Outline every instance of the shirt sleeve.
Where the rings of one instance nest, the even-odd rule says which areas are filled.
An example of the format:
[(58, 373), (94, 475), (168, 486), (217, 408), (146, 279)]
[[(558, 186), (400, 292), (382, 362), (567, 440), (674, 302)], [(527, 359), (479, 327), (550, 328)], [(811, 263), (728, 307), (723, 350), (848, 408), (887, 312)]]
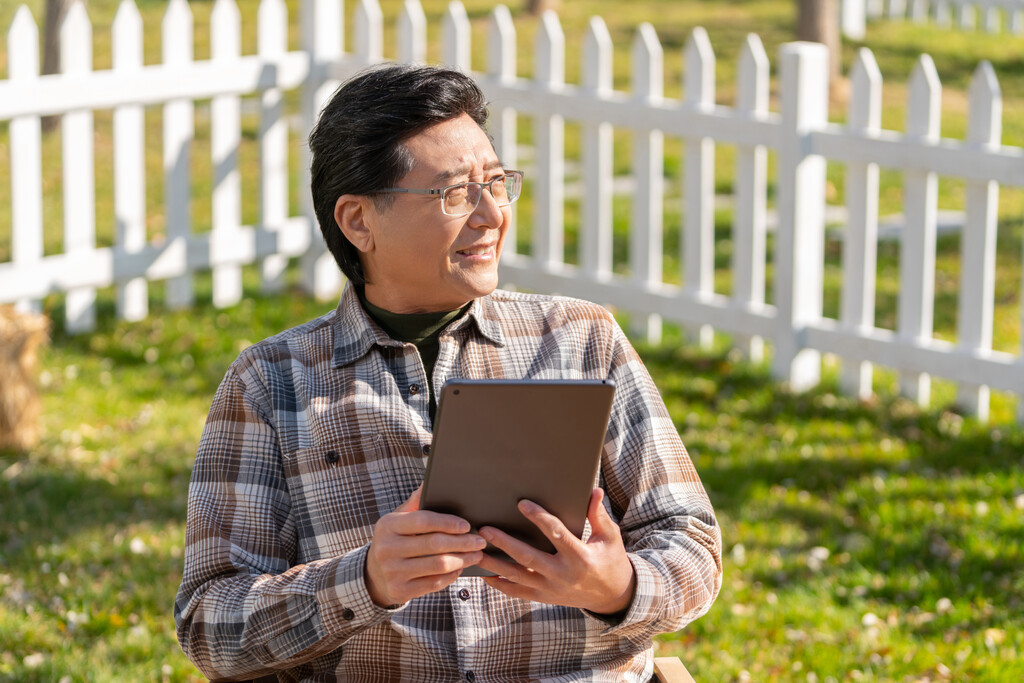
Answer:
[(651, 376), (621, 330), (612, 320), (615, 335), (609, 377), (614, 381), (616, 389), (602, 463), (602, 477), (613, 519), (619, 522), (628, 555), (636, 572), (636, 594), (623, 618), (605, 629), (606, 634), (615, 634), (635, 642), (647, 642), (655, 634), (676, 631), (707, 612), (720, 590), (722, 578), (722, 538), (713, 508)]
[(335, 558), (295, 566), (297, 537), (275, 426), (270, 418), (269, 397), (252, 364), (248, 368), (237, 363), (226, 374), (215, 396), (198, 449), (189, 489), (184, 576), (174, 604), (178, 639), (186, 655), (209, 678), (253, 677), (294, 666), (332, 651), (353, 635), (388, 618), (390, 612), (373, 604), (363, 581), (367, 546)]

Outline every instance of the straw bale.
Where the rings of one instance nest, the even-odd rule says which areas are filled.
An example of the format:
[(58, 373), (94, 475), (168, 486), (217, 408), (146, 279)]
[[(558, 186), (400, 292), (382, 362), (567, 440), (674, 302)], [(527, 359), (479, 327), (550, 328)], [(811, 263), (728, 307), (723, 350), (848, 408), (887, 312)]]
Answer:
[(36, 382), (38, 349), (47, 339), (48, 319), (40, 314), (18, 312), (11, 306), (0, 306), (0, 448), (9, 448), (17, 450), (28, 450), (38, 443), (39, 433), (40, 399)]

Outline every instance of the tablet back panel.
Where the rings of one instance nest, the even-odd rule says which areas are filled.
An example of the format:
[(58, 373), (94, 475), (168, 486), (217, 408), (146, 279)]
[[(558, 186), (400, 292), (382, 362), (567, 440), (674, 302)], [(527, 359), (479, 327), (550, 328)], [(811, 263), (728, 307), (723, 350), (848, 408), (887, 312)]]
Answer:
[(517, 502), (526, 497), (553, 513), (579, 538), (583, 533), (590, 493), (595, 484), (614, 392), (612, 382), (583, 380), (453, 380), (442, 388), (433, 444), (425, 478), (421, 508), (463, 516), (476, 529), (489, 524), (550, 553), (553, 549), (549, 541), (517, 510)]

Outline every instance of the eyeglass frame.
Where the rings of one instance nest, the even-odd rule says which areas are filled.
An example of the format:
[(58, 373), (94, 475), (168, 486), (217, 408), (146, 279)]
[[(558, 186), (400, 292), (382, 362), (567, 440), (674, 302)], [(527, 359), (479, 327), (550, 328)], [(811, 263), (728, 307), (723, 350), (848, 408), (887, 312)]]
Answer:
[[(435, 189), (384, 188), (375, 191), (374, 194), (408, 194), (431, 195), (439, 196), (441, 201), (442, 214), (454, 217), (468, 215), (475, 211), (478, 206), (483, 195), (484, 186), (494, 200), (492, 185), (496, 182), (500, 181), (504, 182), (509, 175), (519, 174), (520, 192), (514, 197), (509, 199), (508, 204), (499, 205), (499, 209), (515, 203), (521, 195), (524, 173), (519, 170), (507, 170), (502, 175), (485, 182), (475, 181), (466, 181)], [(468, 212), (457, 214), (449, 214), (444, 210), (446, 205), (444, 201), (445, 193), (449, 190), (470, 185), (476, 185), (482, 189), (475, 205)]]

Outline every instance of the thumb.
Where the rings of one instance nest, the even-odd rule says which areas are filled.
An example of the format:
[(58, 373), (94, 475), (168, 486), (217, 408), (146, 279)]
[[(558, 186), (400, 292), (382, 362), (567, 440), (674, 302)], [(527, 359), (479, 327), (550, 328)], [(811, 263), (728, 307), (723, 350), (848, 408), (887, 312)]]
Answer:
[(419, 510), (422, 488), (422, 484), (410, 495), (408, 499), (401, 504), (394, 512), (410, 512)]
[(611, 535), (618, 535), (619, 531), (617, 525), (608, 513), (603, 504), (605, 493), (602, 488), (595, 488), (592, 493), (588, 509), (587, 517), (591, 524), (592, 538), (595, 536), (602, 538), (606, 538)]

